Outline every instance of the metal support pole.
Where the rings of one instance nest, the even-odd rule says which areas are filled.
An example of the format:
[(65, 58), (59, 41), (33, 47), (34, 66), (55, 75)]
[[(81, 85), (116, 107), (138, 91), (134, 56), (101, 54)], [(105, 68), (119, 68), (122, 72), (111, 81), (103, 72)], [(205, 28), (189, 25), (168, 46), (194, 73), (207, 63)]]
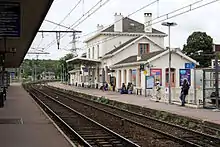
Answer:
[(168, 81), (169, 81), (168, 85), (169, 91), (169, 102), (171, 105), (171, 53), (170, 40), (170, 26), (168, 26), (169, 30), (169, 77), (168, 75), (169, 79)]
[(198, 104), (197, 101), (197, 94), (196, 85), (197, 87), (196, 82), (196, 69), (192, 69), (194, 70), (194, 104)]
[(218, 100), (219, 96), (219, 87), (218, 78), (219, 80), (218, 76), (219, 78), (218, 73), (218, 57), (216, 52), (215, 57), (215, 84), (216, 98), (216, 108), (218, 109), (219, 108), (219, 104)]
[(62, 63), (61, 65), (61, 74), (60, 79), (61, 77), (61, 82), (63, 82), (63, 77), (62, 70), (63, 72)]
[(62, 82), (64, 82), (64, 67), (62, 63)]
[(35, 62), (34, 69), (34, 81), (36, 81), (36, 64)]

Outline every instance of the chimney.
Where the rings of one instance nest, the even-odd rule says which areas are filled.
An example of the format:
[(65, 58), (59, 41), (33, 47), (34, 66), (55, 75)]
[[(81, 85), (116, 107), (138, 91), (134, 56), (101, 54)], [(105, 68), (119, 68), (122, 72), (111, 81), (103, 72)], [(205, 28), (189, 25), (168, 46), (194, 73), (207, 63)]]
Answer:
[(114, 32), (123, 32), (123, 17), (120, 12), (120, 14), (115, 13), (115, 17), (114, 28)]
[(144, 13), (144, 31), (147, 33), (152, 33), (152, 13)]
[(103, 25), (97, 24), (97, 31), (101, 31), (104, 27)]

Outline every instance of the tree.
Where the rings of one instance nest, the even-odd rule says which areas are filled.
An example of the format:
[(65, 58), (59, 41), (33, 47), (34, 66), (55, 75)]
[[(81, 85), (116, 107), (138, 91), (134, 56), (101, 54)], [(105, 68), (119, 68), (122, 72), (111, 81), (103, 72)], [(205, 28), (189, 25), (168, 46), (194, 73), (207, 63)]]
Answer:
[(213, 39), (204, 32), (194, 32), (189, 36), (187, 40), (187, 44), (183, 46), (183, 52), (188, 56), (192, 58), (198, 62), (199, 62), (200, 65), (198, 66), (203, 67), (207, 67), (211, 65), (211, 59), (215, 58), (214, 57), (213, 46), (212, 48), (213, 43)]
[[(72, 53), (68, 53), (70, 54), (66, 54), (64, 57), (60, 58), (59, 63), (60, 61), (60, 67), (64, 68), (64, 72), (66, 76), (64, 77), (65, 79), (63, 80), (67, 81), (68, 77), (67, 71), (68, 73), (69, 69), (73, 68), (69, 66), (71, 66), (72, 65), (68, 65), (66, 62), (66, 61), (75, 57)], [(61, 69), (60, 72), (61, 74)]]

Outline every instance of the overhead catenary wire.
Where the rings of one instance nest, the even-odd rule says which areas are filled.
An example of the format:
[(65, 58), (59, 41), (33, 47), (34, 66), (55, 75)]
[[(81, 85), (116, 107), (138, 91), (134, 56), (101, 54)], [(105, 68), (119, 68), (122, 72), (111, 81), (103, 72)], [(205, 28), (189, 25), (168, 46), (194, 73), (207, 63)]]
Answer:
[[(190, 5), (192, 6), (203, 1), (204, 0), (199, 0), (191, 4), (175, 10), (165, 14), (158, 16), (154, 19), (152, 21), (156, 20), (163, 17), (179, 11), (184, 9), (190, 6)], [(160, 0), (155, 0), (157, 1), (154, 1), (144, 6), (137, 10), (136, 10), (125, 17), (129, 17), (145, 8), (149, 7), (150, 6), (159, 1)], [(101, 31), (103, 29), (100, 29), (93, 31), (84, 35), (80, 36), (75, 39), (77, 39), (88, 36), (97, 32)], [(113, 25), (113, 24), (118, 22), (124, 19), (123, 17), (122, 19), (120, 19), (117, 21), (116, 21), (113, 23), (103, 28), (107, 28)], [(105, 37), (104, 41), (106, 39)], [(142, 26), (141, 24), (140, 26)], [(137, 25), (136, 27), (138, 27)]]
[[(73, 29), (78, 26), (82, 23), (87, 19), (90, 17), (102, 7), (110, 1), (111, 0), (107, 0), (103, 2), (103, 0), (100, 0), (100, 1), (96, 3), (92, 8), (91, 6), (91, 10), (90, 8), (86, 13), (81, 16), (83, 17), (81, 17), (75, 22), (69, 27)], [(50, 47), (56, 43), (56, 40), (54, 40), (48, 44), (45, 48), (46, 49), (50, 48)], [(67, 34), (63, 34), (60, 38), (61, 39), (65, 37), (66, 35)], [(86, 17), (83, 19), (83, 18), (85, 15)], [(99, 6), (98, 7), (98, 8), (95, 7)]]
[[(193, 8), (191, 7), (199, 2), (203, 1), (204, 0), (200, 0), (195, 3), (193, 3), (187, 6), (185, 6), (176, 10), (170, 12), (162, 15), (157, 18), (153, 19), (150, 24), (145, 26), (147, 27), (152, 26), (152, 25), (160, 23), (166, 20), (168, 20), (175, 17), (179, 16), (192, 11), (206, 6), (219, 1), (220, 0), (213, 0), (210, 2), (208, 2), (199, 6)], [(115, 36), (108, 37), (93, 43), (94, 44), (88, 45), (90, 46), (85, 45), (84, 48), (88, 48), (92, 46), (98, 45), (106, 42), (107, 41), (120, 37), (119, 34), (123, 34), (125, 32), (117, 32), (117, 34), (114, 34)], [(181, 12), (172, 16), (168, 16), (171, 15), (173, 13), (180, 11), (186, 8), (189, 7), (189, 10), (187, 10), (183, 12)], [(153, 23), (152, 22), (154, 19), (154, 21), (161, 18), (162, 16), (167, 18), (165, 18), (160, 20), (159, 20)], [(138, 26), (141, 27), (142, 27), (143, 24), (142, 24), (140, 25)], [(147, 24), (150, 22), (145, 23)]]
[[(156, 0), (152, 2), (143, 6), (140, 8), (127, 15), (127, 17), (129, 17), (142, 10), (145, 8), (150, 6), (154, 4), (158, 1), (160, 0)], [(46, 49), (50, 48), (56, 41), (51, 42), (49, 45), (51, 46), (47, 46)], [(97, 30), (93, 32), (92, 33), (94, 33), (99, 31), (101, 30)], [(85, 34), (88, 36), (90, 34), (91, 34), (90, 32), (89, 34)], [(64, 36), (61, 36), (62, 39)], [(105, 1), (107, 2), (110, 0)], [(76, 40), (78, 38), (77, 36)], [(118, 21), (120, 21), (119, 19)], [(76, 27), (75, 25), (74, 27)]]
[[(77, 5), (73, 5), (75, 6), (69, 11), (67, 15), (65, 15), (65, 16), (58, 24), (48, 20), (44, 20), (51, 23), (56, 24), (56, 26), (51, 30), (55, 30), (58, 26), (63, 26), (61, 27), (69, 28), (63, 25), (61, 25), (70, 15), (79, 5), (83, 0), (79, 0), (76, 4)], [(37, 47), (38, 49), (41, 44), (43, 40), (43, 37), (42, 37), (39, 44), (38, 45)]]

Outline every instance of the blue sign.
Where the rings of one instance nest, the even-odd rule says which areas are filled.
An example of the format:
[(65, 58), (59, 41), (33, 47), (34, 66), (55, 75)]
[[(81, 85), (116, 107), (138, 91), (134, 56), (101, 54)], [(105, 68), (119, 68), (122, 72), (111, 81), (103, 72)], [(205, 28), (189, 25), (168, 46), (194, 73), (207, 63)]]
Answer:
[(185, 68), (188, 69), (194, 69), (195, 68), (195, 64), (193, 63), (185, 63)]
[(190, 86), (191, 84), (191, 70), (189, 69), (181, 69), (179, 70), (179, 74), (180, 80), (179, 78), (180, 84), (181, 87), (183, 84), (184, 79), (188, 79), (187, 80)]
[(20, 21), (20, 3), (16, 2), (0, 2), (0, 36), (3, 37), (20, 37), (20, 26), (21, 28)]

